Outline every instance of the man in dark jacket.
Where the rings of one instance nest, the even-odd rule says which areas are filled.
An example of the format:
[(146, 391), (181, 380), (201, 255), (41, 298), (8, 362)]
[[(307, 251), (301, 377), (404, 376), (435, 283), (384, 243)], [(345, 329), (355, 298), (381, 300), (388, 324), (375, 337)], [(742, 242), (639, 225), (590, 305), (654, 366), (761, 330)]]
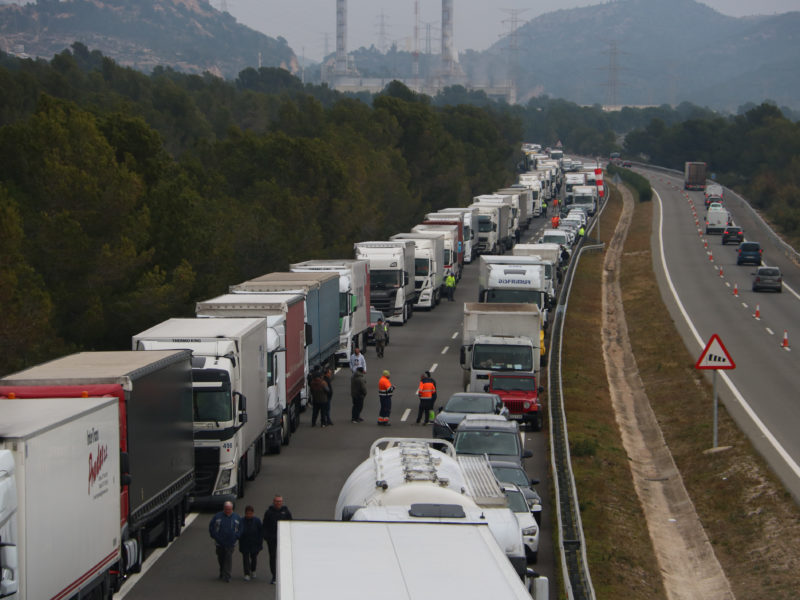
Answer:
[(321, 417), (322, 425), (327, 426), (333, 425), (330, 414), (333, 394), (333, 370), (328, 366), (324, 371), (323, 379), (327, 386), (327, 403), (324, 405)]
[(351, 418), (353, 423), (364, 422), (360, 415), (363, 408), (364, 400), (367, 394), (367, 387), (365, 373), (363, 367), (359, 367), (353, 375), (351, 380), (352, 413)]
[(216, 544), (216, 552), (220, 570), (218, 578), (228, 583), (231, 577), (232, 559), (237, 540), (240, 538), (242, 530), (241, 525), (241, 517), (233, 511), (233, 503), (228, 501), (224, 503), (223, 510), (214, 516), (209, 524), (209, 532)]
[(277, 544), (278, 534), (278, 521), (283, 520), (292, 520), (292, 515), (288, 508), (283, 505), (283, 499), (281, 495), (276, 495), (271, 506), (266, 511), (263, 518), (263, 531), (264, 539), (266, 540), (270, 558), (270, 565), (272, 576), (271, 583), (275, 584), (276, 570)]
[(242, 521), (242, 531), (239, 541), (239, 547), (243, 560), (244, 576), (245, 582), (256, 577), (257, 555), (263, 548), (263, 530), (262, 521), (254, 516), (254, 508), (248, 505), (245, 509), (244, 519)]
[(321, 369), (318, 366), (315, 371), (309, 387), (312, 401), (312, 411), (311, 426), (315, 427), (318, 416), (320, 416), (321, 426), (324, 427), (327, 425), (325, 417), (325, 406), (328, 402), (328, 387), (322, 375)]

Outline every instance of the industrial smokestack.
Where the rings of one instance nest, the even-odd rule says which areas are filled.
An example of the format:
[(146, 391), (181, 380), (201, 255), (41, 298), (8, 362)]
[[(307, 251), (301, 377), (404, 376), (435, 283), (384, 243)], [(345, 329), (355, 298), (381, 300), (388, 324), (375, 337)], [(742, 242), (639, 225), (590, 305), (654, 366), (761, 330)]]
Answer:
[(448, 73), (453, 71), (453, 4), (453, 0), (442, 0), (441, 37), (441, 54), (442, 68)]
[(347, 35), (347, 7), (346, 0), (337, 0), (336, 5), (336, 12), (337, 16), (336, 25), (336, 47), (335, 70), (338, 73), (346, 73), (347, 69), (347, 51), (346, 47)]

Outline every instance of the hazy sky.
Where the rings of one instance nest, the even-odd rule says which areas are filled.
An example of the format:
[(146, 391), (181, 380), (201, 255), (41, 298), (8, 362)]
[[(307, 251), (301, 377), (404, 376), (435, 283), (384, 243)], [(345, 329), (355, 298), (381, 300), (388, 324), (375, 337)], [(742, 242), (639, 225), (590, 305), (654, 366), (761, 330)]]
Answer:
[[(318, 60), (324, 55), (326, 33), (328, 52), (335, 52), (335, 34), (336, 0), (210, 0), (215, 7), (219, 7), (223, 1), (227, 3), (228, 10), (239, 22), (273, 37), (284, 36), (296, 54)], [(502, 0), (496, 4), (480, 0), (454, 0), (454, 27), (455, 47), (458, 52), (469, 48), (482, 51), (510, 31), (513, 10), (518, 11), (519, 25), (541, 14), (560, 8), (569, 8), (601, 3), (596, 0)], [(380, 24), (382, 11), (384, 16), (386, 44), (397, 43), (399, 49), (413, 50), (414, 0), (347, 0), (348, 25), (347, 50), (373, 45), (380, 48)], [(706, 4), (724, 14), (735, 16), (781, 13), (800, 9), (800, 0), (761, 0), (755, 3), (750, 0), (704, 0)], [(427, 34), (426, 22), (430, 24), (431, 45), (434, 53), (438, 53), (440, 38), (441, 0), (420, 0), (420, 51), (425, 53)]]

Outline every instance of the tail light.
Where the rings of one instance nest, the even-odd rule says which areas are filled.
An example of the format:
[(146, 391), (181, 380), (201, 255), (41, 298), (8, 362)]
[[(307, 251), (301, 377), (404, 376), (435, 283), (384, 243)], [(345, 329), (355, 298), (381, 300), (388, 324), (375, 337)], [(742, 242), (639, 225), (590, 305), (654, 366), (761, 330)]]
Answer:
[(763, 252), (763, 250), (761, 249), (759, 249), (759, 253), (762, 254)]
[(760, 277), (757, 276), (755, 279), (756, 284), (757, 283), (760, 282)]

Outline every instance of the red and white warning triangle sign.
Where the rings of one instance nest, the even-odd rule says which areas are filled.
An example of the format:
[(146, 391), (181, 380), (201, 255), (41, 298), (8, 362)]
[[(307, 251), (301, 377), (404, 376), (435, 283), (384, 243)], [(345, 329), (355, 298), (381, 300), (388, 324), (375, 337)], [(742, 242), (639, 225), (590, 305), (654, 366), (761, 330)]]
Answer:
[(717, 334), (713, 334), (695, 365), (695, 369), (714, 370), (720, 369), (724, 370), (735, 369), (735, 363)]

